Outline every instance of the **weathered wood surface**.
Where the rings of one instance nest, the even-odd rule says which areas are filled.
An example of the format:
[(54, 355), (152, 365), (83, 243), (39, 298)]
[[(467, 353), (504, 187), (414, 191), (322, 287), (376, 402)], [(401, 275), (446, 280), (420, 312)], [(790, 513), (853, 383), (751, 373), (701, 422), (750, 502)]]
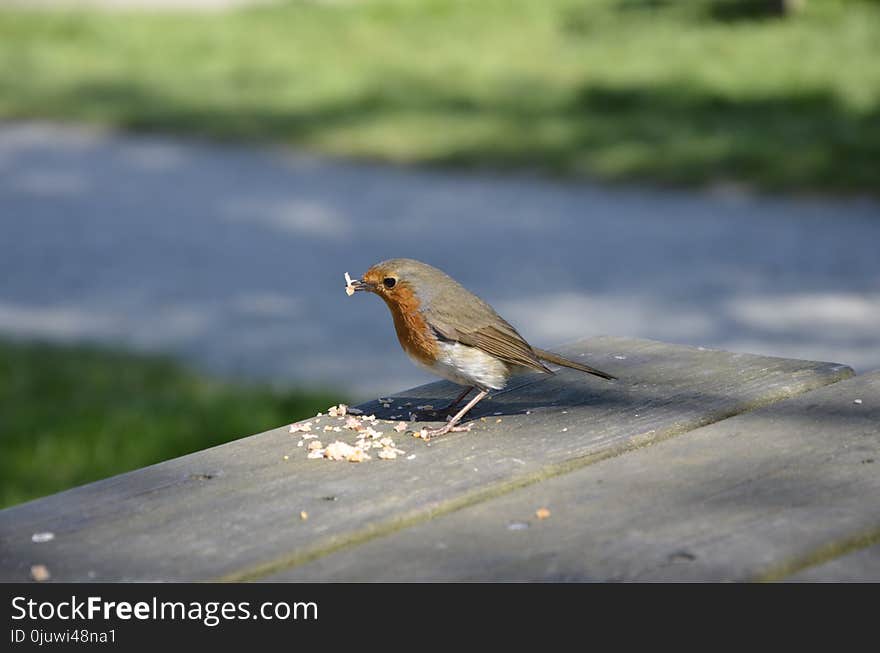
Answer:
[[(779, 579), (880, 539), (880, 372), (855, 378), (695, 430), (671, 440), (565, 474), (348, 550), (339, 552), (276, 575), (273, 579), (420, 580), (738, 580)], [(845, 568), (850, 579), (873, 571), (875, 580), (879, 561), (876, 548), (804, 576), (834, 578)], [(548, 508), (550, 517), (537, 519), (536, 509)]]
[[(307, 459), (285, 427), (0, 511), (0, 580), (28, 580), (30, 565), (47, 565), (54, 580), (165, 580), (258, 579), (280, 574), (369, 541), (536, 483), (542, 489), (548, 480), (608, 458), (849, 377), (853, 373), (847, 366), (722, 352), (620, 338), (594, 338), (562, 350), (621, 377), (613, 383), (565, 369), (555, 376), (530, 375), (477, 406), (475, 430), (425, 442), (395, 434), (407, 455), (392, 461), (373, 460), (358, 464)], [(441, 381), (396, 395), (390, 409), (383, 410), (374, 402), (363, 407), (384, 418), (404, 411), (395, 408), (403, 403), (440, 405), (458, 392), (456, 386)], [(415, 552), (407, 570), (426, 569), (437, 553), (431, 548)], [(48, 531), (56, 535), (50, 542), (32, 543), (31, 534)], [(749, 470), (731, 459), (731, 477)], [(407, 579), (390, 567), (378, 576)], [(681, 461), (687, 470), (699, 467), (703, 460)], [(300, 520), (300, 511), (308, 511), (308, 520)], [(563, 523), (558, 516), (547, 524)]]
[[(880, 582), (880, 543), (831, 559), (815, 566), (809, 566), (786, 578), (785, 580), (803, 582)], [(880, 533), (875, 533), (873, 539), (880, 542)]]

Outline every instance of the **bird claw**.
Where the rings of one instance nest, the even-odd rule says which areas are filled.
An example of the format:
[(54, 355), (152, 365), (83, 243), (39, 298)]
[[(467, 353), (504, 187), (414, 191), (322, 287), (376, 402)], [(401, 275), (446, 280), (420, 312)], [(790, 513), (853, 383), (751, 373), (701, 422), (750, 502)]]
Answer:
[(430, 440), (433, 437), (437, 437), (452, 432), (469, 432), (473, 425), (470, 423), (463, 425), (452, 425), (448, 423), (445, 426), (433, 429), (422, 428), (419, 434), (421, 438), (426, 441)]

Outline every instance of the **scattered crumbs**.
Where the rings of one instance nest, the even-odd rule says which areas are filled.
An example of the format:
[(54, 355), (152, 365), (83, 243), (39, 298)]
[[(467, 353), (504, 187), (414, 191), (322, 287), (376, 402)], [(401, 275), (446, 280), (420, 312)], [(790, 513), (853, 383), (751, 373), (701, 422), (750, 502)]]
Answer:
[(370, 459), (370, 456), (361, 449), (353, 446), (342, 441), (337, 440), (326, 447), (324, 451), (324, 457), (334, 460), (354, 462), (360, 462)]
[(318, 412), (316, 415), (316, 417), (320, 417), (323, 416), (323, 412)]
[(290, 433), (301, 432), (306, 432), (310, 431), (312, 427), (312, 422), (310, 421), (292, 424), (290, 427)]
[(855, 404), (860, 405), (863, 403), (863, 400), (861, 399), (856, 399), (852, 402)]
[(567, 414), (568, 412), (567, 410), (563, 410), (562, 413), (563, 414)]
[(289, 455), (284, 455), (283, 458), (283, 460), (289, 460)]
[(31, 541), (35, 543), (43, 543), (47, 542), (52, 541), (55, 537), (54, 533), (50, 532), (37, 532), (32, 535)]
[(412, 454), (406, 457), (407, 460), (413, 460), (416, 458), (416, 454)]
[(425, 404), (427, 405), (422, 405), (416, 406), (416, 409), (419, 410), (429, 411), (434, 410), (434, 406), (431, 404)]
[(332, 417), (345, 417), (347, 410), (347, 405), (343, 404), (338, 404), (340, 405), (333, 406), (328, 409), (328, 415)]
[(499, 418), (497, 420), (496, 418), (496, 423), (501, 423), (503, 419)]
[(550, 510), (544, 507), (537, 509), (535, 514), (538, 519), (543, 520), (548, 518), (551, 514)]
[(521, 521), (513, 521), (508, 523), (507, 528), (508, 530), (515, 531), (523, 530), (527, 529), (531, 525), (527, 522)]
[(307, 520), (309, 516), (307, 511), (304, 511), (304, 510), (300, 512), (300, 519), (303, 521)]
[(562, 432), (567, 432), (569, 428), (565, 427), (563, 429), (562, 427)]
[(525, 462), (522, 460), (517, 458), (513, 458), (510, 460), (515, 463), (521, 465), (525, 465)]
[(618, 360), (626, 360), (626, 356), (624, 355), (615, 355), (614, 358)]
[(525, 413), (527, 415), (529, 415), (533, 412), (530, 410), (526, 410)]
[(48, 569), (45, 565), (40, 564), (31, 566), (30, 571), (32, 577), (35, 581), (40, 582), (46, 581), (50, 579), (51, 575)]
[[(344, 403), (327, 409), (328, 415), (343, 423), (342, 426), (329, 424), (322, 427), (321, 432), (344, 433), (343, 428), (354, 432), (356, 440), (353, 444), (339, 440), (325, 446), (318, 438), (316, 433), (310, 431), (316, 419), (306, 424), (291, 425), (291, 432), (295, 430), (301, 434), (297, 447), (307, 447), (307, 458), (313, 459), (343, 460), (351, 462), (360, 462), (371, 459), (369, 451), (375, 448), (378, 459), (393, 460), (407, 453), (396, 447), (394, 440), (374, 428), (381, 423), (389, 424), (398, 433), (405, 431), (408, 423), (402, 421), (380, 420), (373, 414), (364, 417), (362, 411), (348, 408)], [(427, 440), (427, 429), (422, 429), (421, 435)], [(288, 460), (291, 456), (283, 455), (284, 460)]]

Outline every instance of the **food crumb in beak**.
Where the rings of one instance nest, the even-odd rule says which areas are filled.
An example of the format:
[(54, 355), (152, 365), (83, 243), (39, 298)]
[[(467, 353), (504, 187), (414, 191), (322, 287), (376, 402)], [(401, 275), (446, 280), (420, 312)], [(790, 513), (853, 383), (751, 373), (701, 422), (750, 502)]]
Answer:
[(348, 272), (345, 272), (344, 276), (346, 281), (345, 291), (348, 296), (352, 296), (355, 292), (354, 281), (350, 276)]

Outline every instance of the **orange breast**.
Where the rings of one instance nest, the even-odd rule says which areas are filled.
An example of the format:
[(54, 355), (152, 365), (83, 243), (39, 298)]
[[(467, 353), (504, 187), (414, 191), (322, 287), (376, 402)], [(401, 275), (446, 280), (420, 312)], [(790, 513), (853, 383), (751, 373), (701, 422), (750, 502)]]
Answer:
[(433, 333), (420, 312), (420, 303), (417, 297), (408, 289), (402, 288), (397, 293), (394, 301), (386, 299), (386, 303), (391, 311), (396, 332), (401, 346), (408, 355), (430, 366), (437, 360), (439, 349)]

